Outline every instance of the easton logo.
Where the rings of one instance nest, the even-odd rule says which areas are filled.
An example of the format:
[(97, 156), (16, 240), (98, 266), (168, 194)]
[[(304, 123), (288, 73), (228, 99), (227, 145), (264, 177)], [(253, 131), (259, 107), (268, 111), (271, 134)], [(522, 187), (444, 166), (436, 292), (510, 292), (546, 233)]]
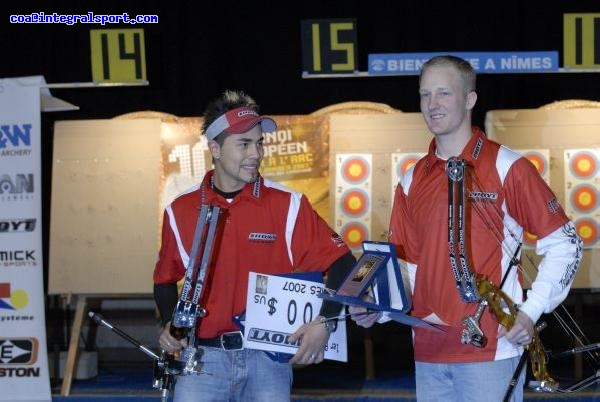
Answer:
[(39, 345), (37, 338), (0, 338), (0, 364), (5, 365), (31, 365), (37, 362)]
[(251, 341), (274, 345), (279, 345), (295, 347), (299, 347), (299, 340), (295, 342), (288, 341), (292, 334), (280, 332), (273, 331), (265, 329), (251, 328), (248, 334), (248, 340)]

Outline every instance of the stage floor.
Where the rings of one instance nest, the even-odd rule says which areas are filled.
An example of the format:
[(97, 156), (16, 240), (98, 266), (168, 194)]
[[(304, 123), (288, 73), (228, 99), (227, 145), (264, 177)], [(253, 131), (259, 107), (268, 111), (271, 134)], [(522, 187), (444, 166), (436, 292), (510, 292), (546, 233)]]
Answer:
[[(374, 380), (365, 380), (362, 372), (343, 369), (343, 365), (335, 362), (326, 362), (318, 366), (298, 368), (294, 370), (294, 383), (291, 401), (298, 402), (323, 401), (366, 401), (370, 402), (387, 401), (416, 401), (414, 389), (414, 381), (412, 373), (408, 371), (388, 372), (378, 374)], [(52, 402), (133, 402), (160, 401), (161, 392), (152, 388), (152, 367), (143, 368), (101, 368), (96, 377), (88, 380), (73, 380), (70, 396), (60, 396), (60, 383), (54, 384)], [(600, 402), (600, 384), (579, 392), (568, 394), (544, 394), (526, 390), (525, 395), (525, 402), (542, 401), (547, 402), (562, 401), (583, 402), (596, 401)]]

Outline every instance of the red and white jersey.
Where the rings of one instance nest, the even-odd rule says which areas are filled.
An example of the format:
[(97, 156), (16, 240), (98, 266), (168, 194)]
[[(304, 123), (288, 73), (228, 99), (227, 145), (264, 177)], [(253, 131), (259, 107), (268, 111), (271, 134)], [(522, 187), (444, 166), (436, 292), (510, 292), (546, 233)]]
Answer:
[[(502, 289), (534, 322), (545, 312), (551, 312), (567, 295), (581, 258), (581, 245), (572, 225), (550, 189), (529, 161), (508, 148), (488, 139), (482, 131), (474, 126), (472, 137), (459, 157), (466, 161), (465, 198), (465, 243), (471, 270), (477, 275), (482, 275), (498, 287), (522, 239), (523, 230), (538, 236), (537, 253), (546, 255), (539, 267), (539, 272), (524, 304), (520, 270), (516, 266), (511, 269)], [(448, 233), (448, 177), (445, 170), (446, 161), (435, 156), (435, 139), (426, 154), (402, 178), (396, 191), (390, 225), (390, 241), (398, 245), (399, 254), (407, 261), (413, 289), (413, 308), (411, 315), (445, 325), (449, 332), (442, 334), (418, 328), (414, 329), (415, 360), (427, 362), (460, 362), (497, 360), (519, 355), (519, 350), (503, 338), (496, 340), (499, 323), (487, 307), (479, 323), (487, 339), (486, 348), (479, 348), (461, 343), (462, 319), (474, 313), (478, 303), (468, 303), (462, 300), (456, 287), (456, 280), (450, 264)]]
[(205, 279), (204, 300), (201, 304), (209, 314), (201, 320), (197, 335), (202, 338), (212, 338), (225, 331), (234, 331), (238, 329), (231, 318), (244, 312), (246, 306), (248, 275), (250, 271), (268, 274), (281, 274), (295, 272), (324, 271), (336, 260), (349, 250), (343, 241), (312, 208), (306, 196), (261, 177), (254, 183), (246, 185), (243, 189), (231, 202), (214, 192), (210, 184), (214, 170), (206, 174), (202, 184), (195, 186), (176, 198), (164, 211), (161, 248), (154, 272), (154, 284), (174, 283), (180, 280), (185, 274), (194, 237), (203, 192), (204, 203), (221, 207), (220, 228), (216, 236), (211, 265), (207, 271), (211, 274)]

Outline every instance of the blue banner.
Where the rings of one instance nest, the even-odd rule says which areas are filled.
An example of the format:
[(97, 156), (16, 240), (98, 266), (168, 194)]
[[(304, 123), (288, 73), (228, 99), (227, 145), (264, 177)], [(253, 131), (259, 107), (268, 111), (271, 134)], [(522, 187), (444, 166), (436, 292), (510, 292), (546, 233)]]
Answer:
[(369, 68), (368, 75), (418, 75), (423, 64), (433, 56), (448, 54), (460, 57), (469, 61), (477, 73), (534, 73), (558, 71), (558, 51), (535, 51), (533, 52), (449, 52), (425, 53), (370, 54), (368, 60)]

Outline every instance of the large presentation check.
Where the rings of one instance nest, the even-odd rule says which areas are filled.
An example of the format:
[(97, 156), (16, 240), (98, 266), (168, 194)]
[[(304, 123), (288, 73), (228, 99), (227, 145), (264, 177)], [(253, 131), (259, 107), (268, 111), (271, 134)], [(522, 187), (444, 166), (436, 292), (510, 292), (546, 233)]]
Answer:
[[(311, 322), (318, 314), (323, 301), (317, 295), (324, 291), (324, 283), (297, 278), (293, 274), (285, 276), (268, 275), (250, 272), (249, 276), (245, 322), (245, 336), (244, 343), (246, 348), (277, 352), (296, 354), (299, 342), (289, 342), (289, 338), (301, 325)], [(347, 362), (347, 346), (346, 325), (345, 318), (337, 320), (337, 326), (330, 336), (325, 349), (325, 359)]]

